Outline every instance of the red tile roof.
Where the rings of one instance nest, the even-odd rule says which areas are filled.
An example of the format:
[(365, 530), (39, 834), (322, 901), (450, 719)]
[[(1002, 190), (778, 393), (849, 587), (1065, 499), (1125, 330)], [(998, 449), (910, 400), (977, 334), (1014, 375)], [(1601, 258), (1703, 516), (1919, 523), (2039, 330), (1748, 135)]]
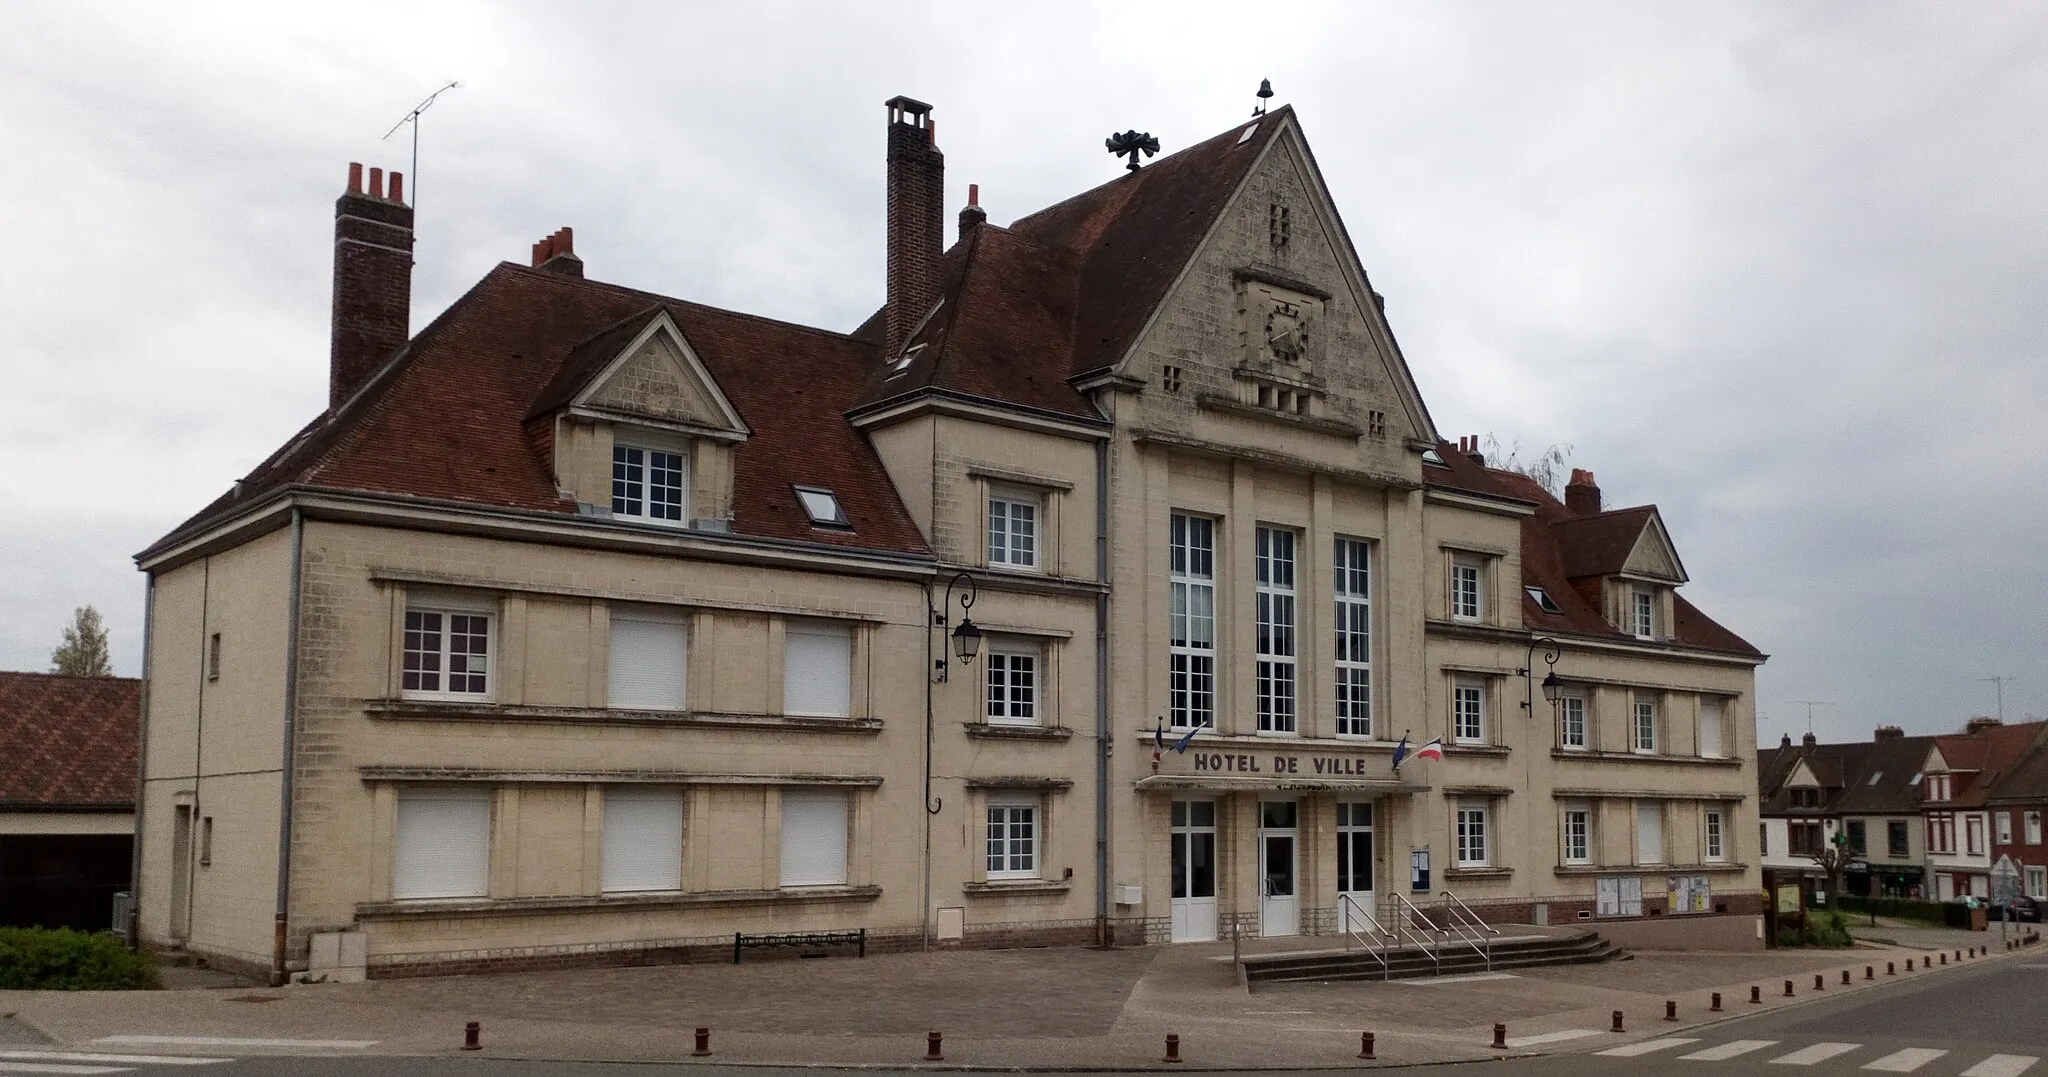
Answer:
[(137, 779), (141, 681), (129, 678), (79, 677), (19, 672), (0, 672), (0, 811), (37, 810), (133, 810)]
[(1991, 726), (1973, 733), (1939, 736), (1936, 742), (1944, 760), (1952, 770), (1970, 771), (1975, 773), (1955, 775), (1950, 804), (1956, 807), (1980, 807), (2003, 777), (2048, 735), (2048, 721)]

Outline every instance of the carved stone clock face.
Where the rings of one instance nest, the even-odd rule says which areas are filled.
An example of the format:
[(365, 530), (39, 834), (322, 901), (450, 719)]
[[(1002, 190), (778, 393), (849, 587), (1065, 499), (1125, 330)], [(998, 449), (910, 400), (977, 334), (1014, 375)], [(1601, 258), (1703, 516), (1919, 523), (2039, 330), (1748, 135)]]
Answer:
[(1268, 310), (1264, 331), (1266, 347), (1275, 359), (1292, 364), (1300, 364), (1309, 352), (1310, 313), (1303, 304), (1276, 300)]

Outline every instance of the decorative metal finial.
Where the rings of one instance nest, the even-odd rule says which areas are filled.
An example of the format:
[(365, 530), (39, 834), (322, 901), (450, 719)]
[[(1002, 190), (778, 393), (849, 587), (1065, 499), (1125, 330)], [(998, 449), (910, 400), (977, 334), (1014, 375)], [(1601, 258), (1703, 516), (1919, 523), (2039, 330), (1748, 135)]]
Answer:
[(1140, 153), (1147, 157), (1157, 155), (1160, 150), (1159, 140), (1150, 134), (1128, 130), (1124, 133), (1111, 135), (1105, 142), (1108, 152), (1118, 156), (1129, 155), (1128, 170), (1135, 171), (1141, 167)]
[(1264, 116), (1267, 112), (1267, 102), (1274, 94), (1269, 79), (1262, 79), (1256, 96), (1260, 99), (1252, 114), (1254, 118)]

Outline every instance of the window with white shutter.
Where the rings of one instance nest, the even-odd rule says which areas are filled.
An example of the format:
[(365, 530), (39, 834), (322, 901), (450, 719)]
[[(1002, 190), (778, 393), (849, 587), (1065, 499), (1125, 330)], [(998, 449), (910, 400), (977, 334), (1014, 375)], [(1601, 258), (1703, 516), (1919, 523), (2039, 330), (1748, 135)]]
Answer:
[(611, 788), (604, 793), (601, 889), (607, 893), (681, 890), (684, 804), (681, 792), (669, 789)]
[(787, 626), (785, 638), (785, 673), (784, 712), (793, 715), (840, 717), (850, 716), (853, 630), (850, 625), (825, 622), (793, 622)]
[(784, 791), (781, 798), (780, 886), (787, 887), (843, 885), (847, 882), (848, 797), (845, 792), (830, 790), (792, 790)]
[(610, 641), (608, 661), (608, 703), (611, 708), (635, 710), (686, 710), (687, 627), (681, 615), (630, 609), (613, 609), (610, 616)]
[(415, 900), (488, 897), (491, 806), (489, 790), (406, 791), (398, 795), (393, 874), (393, 899)]
[(1723, 704), (1717, 700), (1702, 700), (1700, 709), (1698, 751), (1699, 756), (1706, 758), (1720, 758), (1723, 754)]
[(1637, 801), (1635, 806), (1636, 818), (1636, 863), (1641, 864), (1658, 864), (1664, 862), (1663, 821), (1663, 803), (1655, 801)]

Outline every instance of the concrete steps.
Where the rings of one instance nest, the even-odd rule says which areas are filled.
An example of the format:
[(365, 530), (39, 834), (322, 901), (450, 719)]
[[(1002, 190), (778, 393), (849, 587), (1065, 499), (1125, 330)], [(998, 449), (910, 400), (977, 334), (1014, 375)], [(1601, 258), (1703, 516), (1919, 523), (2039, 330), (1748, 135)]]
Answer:
[[(1487, 960), (1469, 946), (1455, 939), (1439, 947), (1438, 943), (1394, 949), (1385, 967), (1366, 949), (1249, 955), (1242, 958), (1245, 980), (1253, 987), (1268, 983), (1395, 979), (1489, 972)], [(1508, 937), (1493, 941), (1490, 971), (1602, 962), (1623, 956), (1623, 952), (1595, 932), (1580, 931), (1559, 935)]]

